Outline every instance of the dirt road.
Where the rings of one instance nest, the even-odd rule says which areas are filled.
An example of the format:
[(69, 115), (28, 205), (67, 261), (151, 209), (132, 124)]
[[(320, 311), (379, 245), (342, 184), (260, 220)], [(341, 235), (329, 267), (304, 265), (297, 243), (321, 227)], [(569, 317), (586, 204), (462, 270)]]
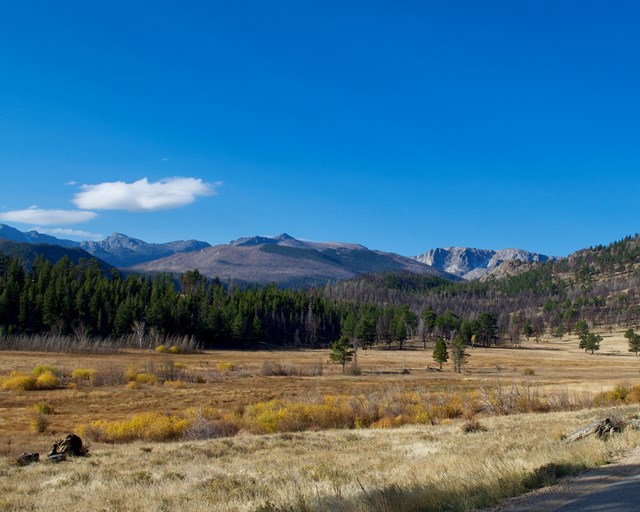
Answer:
[(558, 485), (506, 500), (498, 506), (490, 509), (486, 509), (482, 512), (616, 512), (634, 512), (640, 509), (640, 447), (622, 460), (607, 466), (588, 471), (577, 476), (562, 480)]

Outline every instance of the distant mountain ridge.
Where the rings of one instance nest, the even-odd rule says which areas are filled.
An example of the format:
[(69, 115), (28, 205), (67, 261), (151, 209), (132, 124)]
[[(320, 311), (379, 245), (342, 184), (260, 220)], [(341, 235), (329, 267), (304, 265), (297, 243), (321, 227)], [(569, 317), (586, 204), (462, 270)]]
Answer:
[(457, 281), (455, 276), (407, 257), (385, 252), (371, 250), (361, 245), (335, 242), (309, 242), (297, 239), (286, 234), (275, 237), (265, 237), (261, 236), (247, 237), (232, 241), (228, 244), (217, 245), (198, 251), (186, 253), (178, 253), (168, 257), (129, 267), (136, 272), (183, 272), (193, 268), (210, 277), (231, 278), (238, 282), (264, 284), (274, 282), (282, 286), (302, 286), (321, 285), (329, 282), (348, 279), (364, 274), (393, 271), (408, 271), (419, 274), (436, 276)]
[(58, 238), (35, 231), (23, 232), (5, 224), (0, 224), (0, 239), (8, 240), (14, 242), (33, 244), (46, 244), (59, 246), (67, 248), (78, 248), (101, 260), (115, 267), (125, 267), (165, 257), (180, 252), (194, 251), (210, 247), (210, 243), (194, 240), (188, 240), (176, 241), (158, 244), (145, 242), (116, 232), (104, 240), (98, 242), (92, 241), (77, 242)]
[(492, 274), (505, 262), (519, 261), (523, 263), (554, 261), (558, 258), (519, 249), (510, 248), (497, 251), (464, 247), (449, 247), (433, 249), (415, 257), (416, 260), (455, 275), (465, 280), (476, 280)]
[(74, 241), (61, 239), (34, 231), (23, 232), (5, 224), (0, 224), (0, 239), (23, 243), (36, 244), (47, 244), (60, 246), (70, 248), (79, 247), (79, 243)]
[(179, 272), (196, 269), (210, 277), (231, 278), (239, 282), (275, 283), (287, 286), (322, 284), (380, 272), (406, 271), (424, 275), (433, 275), (451, 280), (462, 279), (468, 280), (485, 279), (493, 275), (497, 277), (512, 271), (513, 265), (503, 265), (504, 262), (542, 262), (557, 259), (548, 256), (519, 249), (488, 250), (463, 247), (453, 247), (433, 249), (413, 258), (369, 249), (359, 244), (335, 242), (312, 242), (298, 239), (286, 233), (276, 236), (253, 236), (240, 238), (225, 244), (213, 246), (206, 242), (195, 240), (185, 240), (162, 243), (150, 243), (119, 233), (114, 233), (102, 241), (88, 241), (78, 242), (61, 239), (35, 231), (23, 232), (4, 224), (0, 224), (0, 239), (25, 244), (46, 244), (81, 250), (113, 266), (140, 272), (164, 271)]
[(195, 251), (209, 247), (210, 243), (194, 240), (188, 240), (176, 241), (159, 244), (146, 242), (119, 233), (115, 233), (104, 240), (99, 242), (87, 241), (79, 243), (79, 247), (93, 255), (117, 267), (126, 267), (162, 258), (177, 253)]

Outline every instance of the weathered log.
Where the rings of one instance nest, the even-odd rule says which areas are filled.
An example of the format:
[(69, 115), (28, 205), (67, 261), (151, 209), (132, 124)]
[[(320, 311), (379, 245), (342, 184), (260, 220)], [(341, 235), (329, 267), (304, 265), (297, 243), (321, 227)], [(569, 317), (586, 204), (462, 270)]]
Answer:
[(87, 456), (89, 450), (84, 446), (80, 437), (74, 434), (68, 434), (65, 438), (58, 442), (53, 444), (47, 456), (49, 459), (57, 455), (83, 456)]
[(622, 431), (623, 427), (618, 421), (613, 421), (609, 418), (605, 418), (594, 422), (574, 432), (566, 437), (565, 442), (572, 442), (580, 440), (592, 435), (595, 435), (599, 438), (608, 438), (613, 433)]

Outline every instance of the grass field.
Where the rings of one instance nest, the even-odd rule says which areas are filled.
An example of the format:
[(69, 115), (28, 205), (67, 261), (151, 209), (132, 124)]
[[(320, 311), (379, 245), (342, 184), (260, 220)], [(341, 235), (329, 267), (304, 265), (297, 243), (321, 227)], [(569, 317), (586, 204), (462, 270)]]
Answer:
[[(340, 367), (328, 364), (328, 351), (214, 351), (189, 355), (134, 351), (102, 356), (20, 352), (0, 352), (0, 378), (18, 370), (28, 376), (39, 364), (57, 370), (59, 387), (26, 391), (0, 390), (0, 455), (5, 455), (0, 471), (0, 510), (40, 509), (40, 502), (47, 503), (46, 488), (64, 496), (58, 507), (68, 510), (409, 510), (428, 499), (455, 504), (455, 511), (484, 505), (499, 496), (527, 488), (536, 469), (551, 463), (574, 469), (602, 463), (636, 443), (636, 435), (626, 435), (614, 443), (592, 441), (565, 446), (560, 440), (562, 435), (605, 412), (588, 410), (491, 417), (480, 408), (462, 403), (460, 413), (398, 428), (293, 432), (256, 436), (243, 422), (236, 437), (201, 441), (115, 445), (94, 442), (91, 447), (92, 457), (54, 466), (42, 464), (26, 468), (13, 467), (10, 460), (22, 451), (46, 452), (55, 439), (97, 421), (126, 421), (140, 413), (155, 412), (179, 417), (205, 410), (219, 418), (245, 416), (253, 405), (278, 400), (313, 405), (324, 397), (376, 397), (376, 405), (407, 395), (444, 396), (461, 393), (462, 401), (481, 395), (480, 389), (494, 390), (518, 386), (539, 397), (570, 397), (575, 407), (593, 404), (593, 396), (621, 384), (631, 387), (640, 381), (640, 359), (629, 353), (622, 332), (604, 333), (600, 352), (590, 356), (579, 349), (575, 337), (523, 343), (521, 348), (472, 348), (464, 373), (454, 374), (450, 362), (438, 373), (431, 356), (432, 347), (416, 345), (401, 351), (371, 350), (358, 352), (361, 375), (343, 375)], [(322, 368), (321, 376), (263, 376), (265, 360), (301, 370)], [(464, 435), (459, 425), (473, 414), (488, 430)], [(33, 426), (43, 405), (48, 408), (42, 433)]]

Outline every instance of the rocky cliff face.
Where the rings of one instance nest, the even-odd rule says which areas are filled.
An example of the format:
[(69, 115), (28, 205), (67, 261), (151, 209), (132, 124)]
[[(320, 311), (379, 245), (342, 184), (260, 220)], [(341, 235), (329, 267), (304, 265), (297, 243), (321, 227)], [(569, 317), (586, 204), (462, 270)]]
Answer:
[(414, 258), (419, 261), (467, 280), (479, 279), (493, 272), (505, 262), (516, 261), (527, 263), (548, 261), (555, 258), (519, 249), (504, 249), (499, 251), (462, 247), (449, 247), (432, 249)]

